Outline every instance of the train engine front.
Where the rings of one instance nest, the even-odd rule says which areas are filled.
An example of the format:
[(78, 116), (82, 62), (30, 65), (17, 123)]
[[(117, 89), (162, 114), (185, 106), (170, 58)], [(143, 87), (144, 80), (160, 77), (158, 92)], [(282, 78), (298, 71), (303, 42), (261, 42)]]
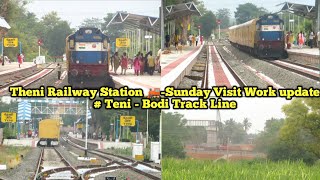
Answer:
[(283, 56), (284, 52), (285, 45), (284, 41), (283, 20), (280, 19), (278, 15), (270, 14), (268, 14), (261, 17), (257, 20), (256, 25), (257, 31), (255, 39), (255, 54), (260, 57), (263, 58), (279, 58)]
[(37, 144), (37, 146), (44, 147), (58, 146), (59, 145), (60, 131), (61, 123), (59, 119), (45, 119), (40, 121), (39, 122), (39, 140)]
[(109, 55), (108, 51), (110, 47), (109, 46), (109, 39), (106, 35), (102, 33), (100, 29), (96, 28), (81, 28), (66, 38), (66, 51), (68, 66), (68, 83), (73, 86), (77, 86), (81, 84), (93, 83), (97, 86), (104, 86), (115, 87), (114, 83), (109, 73)]

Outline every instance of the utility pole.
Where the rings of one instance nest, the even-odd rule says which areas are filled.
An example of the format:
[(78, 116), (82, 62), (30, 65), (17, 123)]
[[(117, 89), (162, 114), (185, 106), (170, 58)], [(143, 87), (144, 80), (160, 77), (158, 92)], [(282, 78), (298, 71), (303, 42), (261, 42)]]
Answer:
[(162, 110), (160, 113), (160, 124), (159, 139), (159, 146), (160, 150), (159, 153), (160, 151), (159, 158), (161, 163), (162, 157)]
[(148, 127), (149, 120), (148, 116), (149, 118), (148, 112), (148, 108), (147, 111), (147, 126), (146, 139), (146, 143), (148, 146), (148, 140), (149, 136)]
[[(316, 5), (317, 19), (316, 28), (317, 32), (316, 32), (318, 36), (317, 39), (318, 37), (317, 42), (318, 42), (319, 54), (320, 56), (320, 43), (319, 39), (320, 33), (320, 4), (319, 0), (316, 0)], [(320, 68), (320, 64), (319, 62), (319, 66)], [(320, 70), (319, 73), (320, 75)], [(320, 78), (319, 80), (318, 83), (320, 80)]]
[(160, 27), (161, 31), (161, 48), (163, 51), (164, 47), (164, 2), (163, 4), (164, 0), (161, 0), (160, 15), (161, 25), (161, 29)]
[(88, 141), (87, 143), (88, 139), (88, 99), (86, 99), (86, 131), (85, 135), (86, 133), (85, 140), (85, 157), (87, 157), (87, 145)]

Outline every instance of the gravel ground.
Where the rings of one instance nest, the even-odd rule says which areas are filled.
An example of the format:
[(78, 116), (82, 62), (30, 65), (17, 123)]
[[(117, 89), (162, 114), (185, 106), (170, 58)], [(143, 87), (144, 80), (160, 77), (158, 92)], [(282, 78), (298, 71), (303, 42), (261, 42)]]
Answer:
[(79, 161), (75, 155), (71, 153), (74, 153), (78, 155), (83, 156), (84, 155), (84, 151), (74, 147), (66, 143), (65, 141), (61, 140), (60, 143), (61, 145), (57, 148), (60, 153), (61, 153), (63, 157), (65, 157), (68, 162), (74, 167), (84, 165), (90, 165), (88, 164), (95, 165), (106, 164), (106, 162), (100, 158), (96, 156), (89, 156), (92, 157), (97, 158), (97, 162), (95, 163), (87, 162), (83, 161)]
[[(57, 80), (58, 82), (58, 72), (56, 67), (52, 72), (42, 78), (31, 84), (26, 87), (29, 88), (39, 88), (41, 86), (46, 86), (44, 87), (51, 86), (52, 86), (60, 88), (64, 86), (68, 85), (67, 80), (67, 75), (57, 87), (56, 84)], [(61, 73), (66, 70), (65, 63), (61, 63), (63, 64), (62, 71)], [(50, 66), (53, 67), (55, 66)]]
[(28, 153), (23, 160), (21, 164), (19, 164), (16, 168), (7, 170), (2, 172), (1, 170), (0, 173), (0, 179), (9, 180), (20, 180), (27, 179), (27, 177), (33, 177), (34, 174), (36, 170), (38, 159), (40, 155), (41, 149), (39, 148), (32, 148)]
[[(274, 80), (275, 82), (285, 88), (295, 88), (298, 86), (302, 86), (305, 88), (311, 88), (309, 87), (319, 88), (320, 84), (316, 81), (302, 76), (284, 69), (277, 67), (266, 62), (261, 60), (256, 59), (249, 55), (241, 51), (230, 45), (226, 45), (226, 49), (221, 46), (216, 47), (222, 52), (223, 56), (225, 56), (230, 53), (226, 52), (229, 51), (238, 59), (247, 65), (253, 68)], [(251, 83), (247, 83), (247, 85), (258, 85)], [(228, 62), (230, 62), (229, 58), (227, 58)], [(247, 78), (244, 78), (245, 81), (247, 81)]]
[(222, 52), (223, 56), (223, 57), (228, 63), (231, 67), (245, 83), (247, 85), (254, 85), (259, 87), (260, 88), (266, 88), (268, 85), (262, 80), (253, 72), (248, 70), (247, 68), (243, 66), (242, 61), (240, 60), (236, 57), (226, 52), (223, 48), (223, 46), (218, 45), (216, 47), (219, 52)]
[(41, 71), (41, 69), (36, 69), (32, 70), (25, 70), (18, 76), (14, 75), (14, 76), (10, 78), (12, 79), (5, 79), (7, 80), (3, 81), (4, 80), (0, 81), (0, 85), (4, 85), (8, 83), (9, 82), (15, 81), (23, 77), (27, 77), (37, 73)]
[(122, 169), (107, 173), (106, 173), (99, 175), (94, 178), (96, 180), (105, 180), (107, 176), (108, 177), (116, 177), (118, 179), (125, 179), (129, 178), (131, 180), (149, 180), (150, 178), (144, 176), (133, 171), (126, 169)]
[[(204, 77), (205, 64), (207, 60), (207, 56), (206, 54), (207, 52), (205, 48), (198, 57), (196, 61), (196, 62), (192, 68), (192, 70), (188, 75), (184, 77), (178, 87), (178, 88), (183, 89), (187, 89), (191, 87), (192, 86), (196, 86), (199, 88), (201, 88), (202, 81), (203, 75)], [(201, 80), (198, 79), (202, 78), (201, 79)], [(201, 72), (202, 71), (204, 72)]]

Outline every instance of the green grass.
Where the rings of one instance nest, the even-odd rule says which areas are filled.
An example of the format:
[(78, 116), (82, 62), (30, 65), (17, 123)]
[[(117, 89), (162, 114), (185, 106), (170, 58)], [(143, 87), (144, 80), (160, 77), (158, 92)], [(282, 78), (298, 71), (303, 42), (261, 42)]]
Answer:
[(132, 156), (132, 148), (128, 147), (129, 148), (115, 148), (117, 149), (113, 148), (107, 149), (106, 152), (112, 153), (123, 156)]
[(286, 161), (282, 162), (254, 161), (247, 161), (225, 162), (215, 162), (207, 160), (191, 160), (187, 159), (181, 160), (168, 158), (170, 159), (162, 159), (162, 179), (167, 180), (195, 180), (193, 179), (202, 180), (227, 180), (225, 179), (232, 180), (275, 180), (273, 179), (282, 180), (311, 180), (320, 179), (320, 165), (308, 166), (301, 162), (292, 162)]
[(0, 164), (5, 164), (12, 159), (14, 159), (16, 156), (25, 155), (32, 149), (29, 147), (22, 147), (6, 146), (0, 146)]

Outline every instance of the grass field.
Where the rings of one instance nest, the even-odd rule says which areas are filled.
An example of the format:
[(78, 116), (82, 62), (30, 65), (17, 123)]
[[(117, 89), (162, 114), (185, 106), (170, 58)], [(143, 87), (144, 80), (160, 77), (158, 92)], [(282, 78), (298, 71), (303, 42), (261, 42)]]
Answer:
[(227, 180), (225, 179), (232, 180), (250, 180), (254, 179), (261, 180), (271, 180), (275, 179), (280, 180), (311, 180), (320, 179), (320, 165), (308, 166), (301, 162), (291, 162), (287, 161), (276, 163), (277, 162), (257, 161), (218, 162), (214, 162), (209, 160), (196, 160), (186, 159), (182, 160), (174, 159), (162, 159), (162, 179), (167, 180), (192, 180), (196, 179), (203, 180)]
[(26, 156), (25, 155), (32, 149), (29, 147), (22, 147), (4, 146), (0, 146), (0, 164), (7, 164), (10, 168), (16, 166), (20, 161), (20, 155)]

